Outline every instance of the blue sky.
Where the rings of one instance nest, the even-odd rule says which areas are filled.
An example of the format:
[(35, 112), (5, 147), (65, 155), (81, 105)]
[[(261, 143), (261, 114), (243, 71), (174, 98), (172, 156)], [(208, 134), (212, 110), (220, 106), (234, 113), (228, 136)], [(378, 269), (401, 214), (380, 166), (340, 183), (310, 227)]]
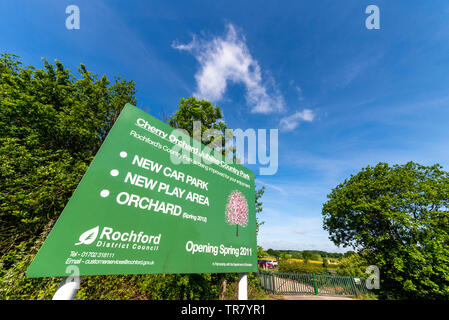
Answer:
[[(138, 105), (156, 117), (175, 111), (180, 98), (195, 95), (209, 99), (222, 108), (230, 128), (279, 129), (279, 169), (274, 176), (258, 176), (257, 183), (267, 187), (263, 200), (264, 210), (259, 217), (265, 222), (260, 231), (258, 241), (265, 249), (312, 249), (344, 252), (349, 248), (337, 248), (329, 241), (327, 232), (322, 229), (321, 207), (331, 189), (361, 168), (381, 161), (393, 164), (414, 161), (424, 164), (440, 163), (448, 171), (449, 67), (449, 3), (445, 1), (366, 1), (356, 0), (334, 1), (102, 1), (40, 1), (6, 0), (0, 2), (0, 50), (20, 55), (25, 65), (42, 66), (41, 56), (51, 61), (58, 59), (75, 73), (80, 62), (84, 63), (88, 69), (111, 78), (115, 75), (134, 80), (137, 84)], [(372, 3), (380, 8), (380, 30), (368, 30), (365, 26), (365, 8)], [(73, 3), (80, 8), (80, 30), (67, 30), (65, 8)]]

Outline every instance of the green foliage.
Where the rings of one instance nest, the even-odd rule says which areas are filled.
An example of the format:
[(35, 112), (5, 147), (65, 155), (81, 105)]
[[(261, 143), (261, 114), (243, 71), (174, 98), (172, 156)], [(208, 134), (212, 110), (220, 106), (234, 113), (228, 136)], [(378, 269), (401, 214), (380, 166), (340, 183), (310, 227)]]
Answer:
[(440, 165), (424, 166), (410, 162), (404, 165), (395, 165), (391, 167), (385, 163), (380, 163), (374, 167), (368, 166), (339, 185), (328, 195), (328, 202), (323, 205), (324, 228), (329, 231), (331, 240), (337, 245), (349, 246), (365, 249), (368, 263), (376, 265), (380, 268), (381, 294), (397, 298), (449, 299), (449, 175)]
[[(259, 300), (266, 299), (267, 295), (264, 290), (259, 284), (259, 279), (255, 273), (248, 273), (247, 279), (248, 283), (248, 300)], [(224, 300), (238, 300), (238, 281), (233, 281), (228, 285), (226, 293)]]
[(281, 254), (280, 251), (274, 250), (270, 248), (270, 249), (267, 250), (267, 252), (269, 255), (277, 258), (280, 257)]
[(257, 249), (257, 254), (258, 258), (260, 258), (268, 256), (268, 253), (266, 251), (265, 252), (261, 246), (258, 246)]
[(43, 243), (51, 228), (54, 225), (55, 219), (51, 219), (47, 224), (39, 237), (32, 237), (25, 241), (20, 242), (14, 247), (7, 251), (0, 258), (0, 300), (43, 299), (50, 299), (59, 285), (61, 278), (34, 278), (30, 279), (25, 276), (25, 271), (31, 263), (34, 256)]
[[(318, 261), (321, 260), (321, 255), (316, 251), (304, 250), (303, 252), (302, 250), (302, 255), (305, 262), (306, 260), (306, 262), (310, 260)], [(323, 256), (327, 254), (323, 252), (322, 252)]]
[(141, 300), (188, 300), (211, 299), (217, 299), (220, 289), (221, 280), (225, 279), (231, 283), (237, 281), (238, 276), (233, 274), (229, 274), (224, 277), (219, 274), (157, 274), (153, 275), (112, 276), (101, 276), (83, 277), (83, 281), (75, 299), (116, 300), (124, 300), (128, 299)]
[(318, 250), (305, 250), (301, 251), (293, 250), (279, 250), (282, 252), (287, 253), (292, 255), (292, 258), (298, 259), (302, 259), (303, 257), (303, 252), (306, 252), (306, 256), (308, 256), (310, 260), (320, 260), (323, 258), (321, 257), (326, 257), (330, 259), (337, 260), (342, 257), (344, 257), (342, 253), (329, 252)]
[(369, 293), (361, 294), (360, 295), (358, 298), (361, 300), (379, 300), (379, 296), (377, 294), (370, 292)]
[(302, 252), (296, 251), (295, 250), (292, 254), (292, 258), (295, 259), (303, 259), (303, 257)]
[(255, 193), (255, 203), (256, 223), (256, 235), (258, 234), (260, 226), (264, 224), (265, 222), (259, 220), (257, 216), (258, 213), (262, 212), (263, 208), (263, 204), (261, 201), (261, 199), (265, 191), (265, 186), (262, 186), (261, 188), (257, 190), (256, 188)]
[(355, 252), (350, 250), (348, 251), (344, 254), (344, 257), (348, 257), (354, 254), (355, 254)]
[[(221, 120), (223, 117), (220, 107), (212, 105), (209, 101), (196, 99), (194, 96), (189, 98), (181, 98), (177, 111), (173, 114), (169, 120), (169, 124), (171, 127), (186, 130), (189, 135), (207, 145), (211, 148), (221, 152), (224, 155), (234, 156), (234, 149), (226, 149), (226, 142), (233, 137), (228, 129), (228, 135), (226, 135), (227, 125)], [(196, 121), (199, 125), (195, 126)], [(216, 135), (212, 131), (216, 131)]]
[(54, 66), (44, 60), (45, 69), (23, 68), (13, 55), (3, 54), (0, 60), (0, 104), (0, 164), (0, 206), (1, 232), (9, 237), (3, 237), (0, 246), (3, 249), (18, 241), (28, 239), (30, 234), (35, 234), (52, 218), (58, 215), (71, 195), (126, 102), (135, 103), (133, 81), (117, 80), (111, 85), (105, 75), (99, 79), (82, 65), (79, 71), (82, 77), (76, 78), (59, 62)]
[(305, 249), (302, 253), (303, 259), (305, 264), (307, 264), (309, 260), (313, 259), (312, 258), (312, 253), (310, 251), (306, 250)]
[(339, 260), (339, 264), (336, 272), (340, 275), (351, 276), (367, 277), (368, 276), (365, 272), (369, 264), (363, 254), (353, 253)]
[(328, 274), (327, 273), (327, 271), (322, 265), (309, 263), (296, 262), (280, 261), (278, 266), (278, 270), (282, 272), (303, 273)]
[(70, 197), (126, 102), (135, 104), (135, 82), (117, 79), (111, 83), (104, 75), (100, 78), (85, 68), (82, 64), (78, 70), (81, 77), (76, 77), (58, 61), (53, 65), (44, 60), (44, 69), (36, 69), (30, 66), (24, 68), (16, 55), (2, 54), (0, 60), (0, 248), (1, 255), (0, 299), (42, 299), (51, 297), (58, 284), (56, 279), (27, 279), (24, 274), (51, 227)]
[(287, 260), (293, 257), (291, 256), (293, 255), (285, 253), (281, 253), (280, 255), (280, 259)]
[[(101, 276), (83, 277), (83, 281), (75, 299), (80, 300), (90, 299), (99, 300), (126, 300), (130, 299), (137, 300), (212, 300), (218, 298), (221, 288), (221, 283), (224, 279), (228, 283), (226, 293), (224, 297), (225, 300), (234, 300), (238, 298), (238, 274), (168, 274), (146, 275), (118, 276)], [(259, 285), (255, 274), (249, 272), (248, 277), (248, 299), (261, 299), (265, 298), (265, 294), (263, 290)]]

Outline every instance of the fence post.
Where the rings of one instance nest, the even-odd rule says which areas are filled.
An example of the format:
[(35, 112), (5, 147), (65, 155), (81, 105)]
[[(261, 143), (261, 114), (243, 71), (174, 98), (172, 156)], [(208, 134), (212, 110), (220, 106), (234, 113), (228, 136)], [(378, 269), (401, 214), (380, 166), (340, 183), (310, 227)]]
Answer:
[(351, 284), (354, 290), (354, 296), (357, 297), (359, 296), (359, 294), (356, 282), (355, 281), (354, 277), (351, 277)]
[(271, 272), (272, 282), (272, 286), (273, 294), (277, 293), (276, 292), (275, 283), (275, 279), (274, 274), (275, 273)]
[(315, 273), (312, 273), (313, 279), (314, 288), (315, 292), (315, 295), (318, 295), (318, 289), (316, 279)]

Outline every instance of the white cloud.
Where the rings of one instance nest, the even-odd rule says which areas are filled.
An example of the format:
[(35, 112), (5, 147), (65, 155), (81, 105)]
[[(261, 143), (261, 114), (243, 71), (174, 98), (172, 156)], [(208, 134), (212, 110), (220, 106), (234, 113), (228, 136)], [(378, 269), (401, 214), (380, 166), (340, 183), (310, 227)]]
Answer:
[(289, 116), (285, 117), (281, 119), (280, 124), (281, 130), (287, 131), (291, 131), (295, 129), (299, 124), (300, 121), (304, 121), (311, 122), (314, 120), (315, 116), (314, 112), (312, 110), (308, 109), (304, 109), (303, 111), (299, 111)]
[(186, 44), (173, 43), (172, 47), (176, 49), (190, 52), (196, 58), (200, 65), (200, 68), (195, 75), (197, 86), (194, 96), (214, 102), (221, 100), (225, 93), (229, 82), (243, 84), (246, 88), (246, 100), (253, 113), (269, 113), (282, 111), (284, 108), (284, 99), (272, 82), (270, 93), (266, 84), (262, 79), (261, 69), (258, 63), (252, 56), (247, 47), (245, 38), (241, 35), (239, 35), (236, 29), (232, 24), (228, 24), (225, 37), (215, 37), (209, 41), (202, 39), (198, 39), (195, 35), (190, 43)]
[(377, 52), (374, 55), (372, 51), (367, 51), (362, 53), (355, 57), (353, 57), (345, 63), (338, 66), (335, 70), (331, 70), (330, 73), (323, 77), (323, 84), (328, 87), (333, 88), (340, 89), (345, 88), (355, 81), (359, 77), (375, 66), (384, 57), (384, 52)]
[(282, 188), (278, 186), (271, 184), (265, 182), (259, 179), (256, 179), (256, 183), (259, 183), (265, 186), (273, 189), (281, 193), (282, 194), (287, 195), (287, 192)]

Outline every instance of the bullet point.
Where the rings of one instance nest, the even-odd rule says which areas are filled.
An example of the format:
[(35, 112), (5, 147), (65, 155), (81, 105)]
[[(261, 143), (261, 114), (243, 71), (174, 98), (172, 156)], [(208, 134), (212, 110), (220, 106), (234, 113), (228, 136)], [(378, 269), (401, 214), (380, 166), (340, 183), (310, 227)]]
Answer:
[(121, 152), (120, 153), (120, 157), (125, 158), (127, 157), (127, 152), (123, 151)]
[(114, 177), (119, 175), (119, 171), (115, 169), (114, 169), (110, 171), (111, 176), (115, 176)]
[(109, 190), (104, 189), (104, 191), (103, 189), (100, 193), (100, 196), (104, 198), (108, 197), (110, 193)]

